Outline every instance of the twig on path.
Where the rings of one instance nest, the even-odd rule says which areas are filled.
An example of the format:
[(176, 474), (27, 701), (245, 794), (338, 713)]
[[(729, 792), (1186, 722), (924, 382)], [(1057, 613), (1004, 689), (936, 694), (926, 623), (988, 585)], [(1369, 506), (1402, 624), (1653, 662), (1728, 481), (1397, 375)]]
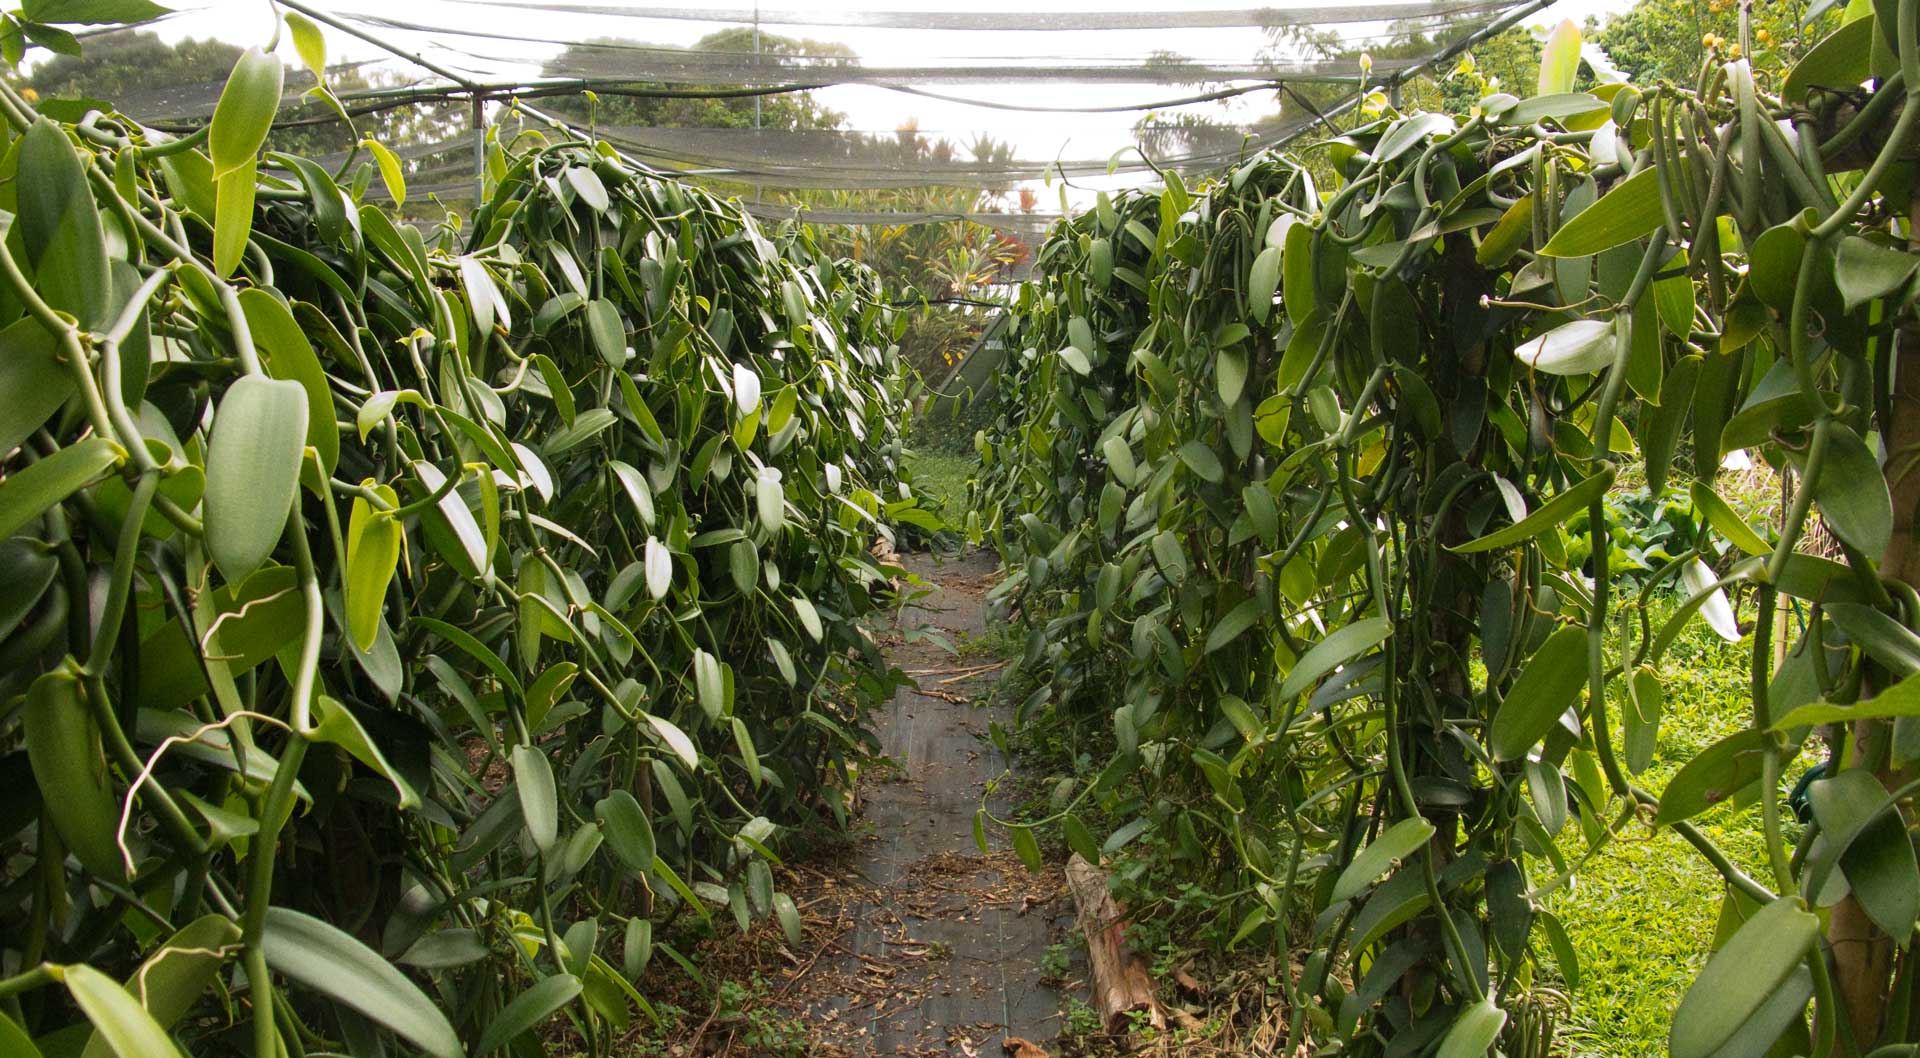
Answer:
[(937, 684), (942, 686), (968, 679), (1002, 668), (1010, 664), (1010, 659), (1004, 659), (1000, 661), (972, 669), (950, 678), (937, 681)]

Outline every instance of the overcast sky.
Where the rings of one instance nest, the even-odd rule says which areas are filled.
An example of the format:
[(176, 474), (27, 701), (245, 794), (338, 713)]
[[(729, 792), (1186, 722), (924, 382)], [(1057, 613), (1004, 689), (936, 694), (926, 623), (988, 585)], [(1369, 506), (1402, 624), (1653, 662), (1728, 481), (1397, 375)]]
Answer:
[[(647, 16), (661, 8), (618, 0), (589, 0), (576, 6), (597, 6), (616, 15), (538, 11), (459, 0), (322, 0), (323, 11), (370, 14), (469, 31), (470, 37), (380, 30), (381, 34), (435, 61), (489, 77), (529, 77), (567, 41), (609, 36), (683, 46), (735, 23)], [(765, 25), (764, 32), (845, 44), (868, 65), (910, 67), (988, 62), (1044, 65), (1100, 62), (1135, 63), (1163, 49), (1210, 63), (1250, 63), (1269, 42), (1256, 28), (1040, 31), (899, 30), (848, 25)], [(965, 143), (981, 132), (1013, 144), (1019, 159), (1103, 159), (1130, 143), (1138, 113), (1068, 114), (996, 110), (914, 96), (872, 86), (836, 86), (817, 91), (820, 102), (847, 115), (849, 129), (888, 132), (913, 119), (923, 131)], [(1215, 11), (1241, 8), (1229, 0), (1053, 0), (1042, 4), (989, 0), (770, 0), (760, 6), (767, 12), (800, 10), (832, 23), (863, 12), (1012, 12)], [(927, 85), (934, 91), (981, 100), (1054, 106), (1094, 106), (1162, 100), (1191, 90), (1174, 85), (1040, 82), (989, 84)], [(274, 23), (266, 0), (180, 0), (180, 14), (153, 27), (168, 38), (215, 37), (243, 45), (267, 43)], [(1631, 0), (1562, 0), (1522, 23), (1539, 27), (1625, 9)], [(375, 58), (377, 49), (338, 30), (327, 29), (331, 60)], [(751, 13), (754, 0), (670, 0), (675, 11)], [(1216, 103), (1193, 109), (1247, 119), (1273, 106), (1271, 93), (1260, 93), (1224, 110)], [(281, 54), (288, 63), (299, 63), (290, 41), (282, 39)], [(1251, 7), (1289, 7), (1289, 0), (1269, 0)]]

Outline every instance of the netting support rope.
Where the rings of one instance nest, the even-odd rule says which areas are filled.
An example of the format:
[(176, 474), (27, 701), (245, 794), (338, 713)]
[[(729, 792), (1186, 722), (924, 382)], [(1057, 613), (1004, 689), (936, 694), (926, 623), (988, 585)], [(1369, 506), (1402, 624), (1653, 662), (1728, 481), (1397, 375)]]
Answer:
[[(1557, 0), (1530, 0), (1515, 8), (1425, 59), (1390, 73), (1381, 86), (1396, 94), (1401, 85), (1413, 78), (1429, 72), (1472, 48), (1516, 26), (1524, 19), (1552, 5)], [(1331, 120), (1352, 110), (1364, 103), (1367, 91), (1362, 90), (1316, 115), (1330, 129), (1334, 128)], [(1280, 139), (1274, 146), (1285, 145), (1310, 130), (1311, 124)]]

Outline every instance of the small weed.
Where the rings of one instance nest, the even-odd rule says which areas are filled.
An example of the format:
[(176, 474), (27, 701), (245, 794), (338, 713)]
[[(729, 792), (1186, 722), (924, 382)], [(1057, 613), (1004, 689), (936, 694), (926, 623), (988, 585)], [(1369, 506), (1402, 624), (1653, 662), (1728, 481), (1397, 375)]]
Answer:
[(1072, 1037), (1088, 1036), (1103, 1032), (1104, 1028), (1099, 1014), (1088, 1004), (1076, 996), (1068, 996), (1062, 1011), (1063, 1023), (1062, 1034)]
[(1067, 942), (1061, 941), (1049, 945), (1043, 954), (1039, 966), (1042, 983), (1055, 984), (1064, 982), (1071, 966), (1071, 950)]

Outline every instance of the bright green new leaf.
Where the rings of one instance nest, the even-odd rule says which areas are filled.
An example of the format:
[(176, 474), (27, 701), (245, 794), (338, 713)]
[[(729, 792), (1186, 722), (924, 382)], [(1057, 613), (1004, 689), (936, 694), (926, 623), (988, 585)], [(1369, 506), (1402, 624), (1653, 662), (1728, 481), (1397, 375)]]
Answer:
[[(361, 650), (371, 650), (377, 635), (388, 589), (396, 572), (404, 541), (404, 529), (387, 511), (375, 509), (365, 498), (356, 497), (352, 504), (347, 537), (345, 596), (349, 630)], [(361, 484), (380, 494), (393, 506), (398, 507), (397, 497), (391, 489), (370, 479)]]
[(277, 58), (256, 47), (247, 49), (235, 63), (213, 113), (208, 143), (216, 180), (239, 170), (255, 160), (277, 114), (285, 70)]
[(363, 140), (361, 145), (367, 148), (374, 156), (384, 184), (396, 208), (404, 206), (407, 195), (407, 187), (401, 162), (397, 155), (383, 144), (370, 138)]
[(302, 14), (294, 11), (286, 11), (283, 17), (291, 33), (296, 49), (306, 67), (320, 84), (324, 84), (327, 58), (324, 35), (318, 26)]
[(1570, 19), (1563, 19), (1554, 29), (1542, 49), (1536, 96), (1548, 96), (1572, 92), (1581, 59), (1582, 34), (1579, 26)]

